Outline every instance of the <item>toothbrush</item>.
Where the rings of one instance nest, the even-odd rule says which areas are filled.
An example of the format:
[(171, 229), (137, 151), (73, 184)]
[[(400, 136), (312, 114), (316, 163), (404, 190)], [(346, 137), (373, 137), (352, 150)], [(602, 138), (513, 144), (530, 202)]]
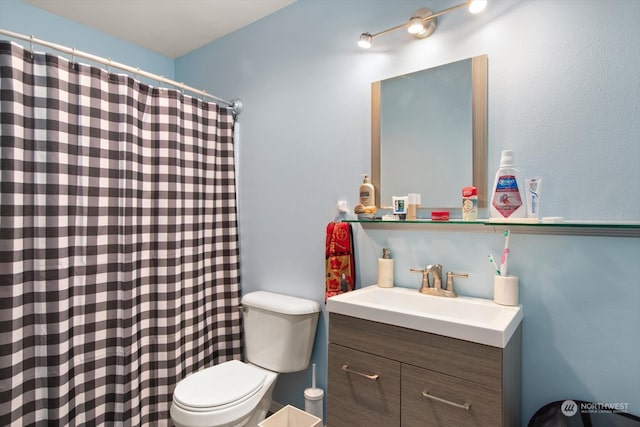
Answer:
[(501, 257), (501, 262), (500, 273), (503, 277), (508, 275), (508, 257), (510, 252), (509, 245), (510, 232), (508, 228), (504, 230), (505, 242), (503, 251)]
[(500, 269), (496, 263), (492, 254), (488, 254), (489, 262), (494, 265), (495, 271), (497, 275), (501, 275)]

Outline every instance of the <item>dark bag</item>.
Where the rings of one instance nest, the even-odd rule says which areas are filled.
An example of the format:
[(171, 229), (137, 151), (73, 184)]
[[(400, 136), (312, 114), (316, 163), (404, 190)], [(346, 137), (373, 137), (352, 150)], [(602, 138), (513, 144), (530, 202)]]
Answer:
[(529, 421), (528, 427), (640, 427), (640, 418), (627, 412), (627, 404), (622, 403), (618, 404), (605, 404), (588, 402), (577, 400), (565, 400), (552, 402), (540, 408)]

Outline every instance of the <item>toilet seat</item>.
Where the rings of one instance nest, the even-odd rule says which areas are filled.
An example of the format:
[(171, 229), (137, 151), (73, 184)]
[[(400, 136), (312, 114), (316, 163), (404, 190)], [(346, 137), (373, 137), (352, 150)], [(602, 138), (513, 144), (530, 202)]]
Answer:
[(182, 409), (194, 412), (208, 412), (214, 410), (221, 410), (236, 405), (250, 398), (263, 388), (266, 375), (265, 371), (237, 360), (232, 360), (191, 374), (178, 383), (173, 394), (173, 402)]

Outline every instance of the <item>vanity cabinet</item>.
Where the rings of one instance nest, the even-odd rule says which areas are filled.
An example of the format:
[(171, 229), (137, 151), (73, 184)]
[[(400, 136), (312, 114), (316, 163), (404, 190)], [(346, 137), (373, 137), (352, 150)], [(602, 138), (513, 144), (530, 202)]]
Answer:
[(387, 427), (400, 426), (440, 426), (517, 426), (520, 422), (521, 357), (521, 324), (504, 349), (371, 321), (335, 313), (329, 313), (329, 346), (327, 426), (332, 427), (359, 425)]

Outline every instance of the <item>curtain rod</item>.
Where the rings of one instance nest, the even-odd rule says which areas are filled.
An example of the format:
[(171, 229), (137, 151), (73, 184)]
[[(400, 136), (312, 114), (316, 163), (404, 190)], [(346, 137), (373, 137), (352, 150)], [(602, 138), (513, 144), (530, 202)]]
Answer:
[(242, 111), (243, 103), (241, 99), (235, 99), (228, 101), (210, 94), (205, 91), (197, 89), (173, 80), (120, 63), (104, 58), (64, 46), (42, 40), (37, 39), (32, 36), (28, 36), (10, 31), (0, 28), (0, 33), (9, 37), (26, 41), (32, 44), (38, 44), (70, 55), (84, 58), (111, 67), (118, 68), (133, 74), (138, 75), (184, 90), (191, 92), (197, 95), (211, 98), (230, 107), (235, 118)]

